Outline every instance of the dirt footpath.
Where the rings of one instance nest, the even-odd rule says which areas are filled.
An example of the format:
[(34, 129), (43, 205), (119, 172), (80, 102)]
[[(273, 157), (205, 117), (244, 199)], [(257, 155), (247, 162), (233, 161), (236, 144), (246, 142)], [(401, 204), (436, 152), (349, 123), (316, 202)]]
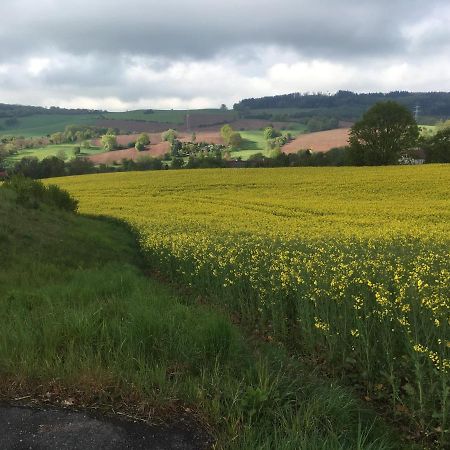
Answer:
[(208, 439), (191, 430), (184, 424), (165, 426), (146, 425), (139, 422), (129, 422), (118, 419), (95, 417), (85, 413), (53, 408), (40, 409), (34, 408), (0, 405), (0, 450), (23, 450), (27, 449), (40, 450), (48, 449), (95, 450), (143, 449), (162, 450), (175, 449), (188, 450), (209, 448)]

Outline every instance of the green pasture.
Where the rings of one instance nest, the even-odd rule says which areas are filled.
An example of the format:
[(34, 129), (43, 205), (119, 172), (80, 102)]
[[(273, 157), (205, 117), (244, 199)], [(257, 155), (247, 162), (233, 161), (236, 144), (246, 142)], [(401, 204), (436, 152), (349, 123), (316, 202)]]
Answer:
[(18, 118), (18, 124), (11, 127), (4, 126), (4, 120), (0, 120), (0, 135), (8, 135), (28, 137), (37, 137), (46, 136), (53, 133), (64, 130), (67, 125), (94, 125), (99, 115), (93, 114), (67, 115), (59, 114), (50, 114), (46, 115), (42, 114), (37, 115), (34, 115)]
[[(223, 111), (219, 109), (201, 109), (199, 110), (155, 110), (149, 114), (142, 110), (119, 112), (109, 112), (101, 114), (40, 114), (23, 117), (18, 117), (18, 124), (13, 126), (7, 126), (4, 119), (0, 119), (0, 135), (8, 135), (28, 137), (36, 137), (45, 136), (59, 131), (63, 131), (66, 126), (71, 125), (94, 125), (98, 119), (134, 120), (145, 121), (170, 123), (174, 125), (180, 125), (185, 123), (186, 115), (188, 113), (193, 117), (200, 114), (217, 115), (227, 114), (230, 122), (238, 118), (239, 113), (233, 110)], [(314, 115), (336, 115), (340, 117), (341, 113), (338, 108), (321, 109), (275, 108), (253, 110), (249, 111), (250, 116), (265, 113), (273, 114), (274, 116), (288, 114), (301, 113), (305, 114), (306, 119)], [(303, 132), (307, 131), (306, 125), (299, 123), (293, 125), (292, 122), (298, 122), (304, 120), (301, 118), (292, 118), (289, 127), (294, 130), (299, 132)], [(422, 129), (431, 130), (434, 126), (421, 125)], [(360, 111), (352, 111), (353, 114), (359, 115)], [(272, 120), (276, 120), (275, 116)]]
[[(43, 147), (20, 150), (17, 154), (9, 156), (6, 160), (8, 165), (12, 165), (25, 157), (35, 157), (41, 160), (48, 157), (57, 156), (61, 156), (63, 152), (68, 160), (75, 157), (74, 149), (81, 145), (74, 143), (70, 144), (49, 145)], [(104, 152), (102, 147), (93, 146), (88, 149), (81, 147), (81, 152), (78, 156), (88, 156)]]
[[(252, 130), (248, 131), (240, 131), (243, 142), (240, 148), (231, 152), (233, 157), (241, 157), (244, 161), (254, 154), (258, 153), (262, 153), (266, 156), (269, 156), (270, 152), (267, 148), (266, 141), (264, 137), (264, 132), (261, 130)], [(306, 130), (306, 127), (300, 127), (296, 129), (291, 129), (283, 131), (283, 134), (290, 132), (293, 137), (294, 138)]]
[(230, 152), (232, 157), (235, 158), (241, 157), (240, 158), (245, 161), (249, 159), (252, 156), (258, 153), (262, 153), (264, 156), (268, 157), (271, 151), (267, 150), (235, 150)]

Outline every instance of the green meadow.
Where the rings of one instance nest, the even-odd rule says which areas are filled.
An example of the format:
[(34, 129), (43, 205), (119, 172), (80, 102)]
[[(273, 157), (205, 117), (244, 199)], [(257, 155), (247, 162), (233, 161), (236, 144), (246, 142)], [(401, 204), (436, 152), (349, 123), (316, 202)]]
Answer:
[(24, 117), (19, 117), (17, 125), (8, 127), (3, 124), (4, 121), (0, 120), (0, 135), (7, 135), (29, 137), (37, 137), (46, 136), (59, 131), (63, 131), (66, 126), (71, 125), (93, 125), (98, 116), (99, 115), (87, 114), (75, 114), (71, 115), (57, 114), (38, 114)]
[[(43, 147), (20, 150), (17, 154), (9, 156), (6, 160), (7, 165), (12, 165), (25, 157), (35, 157), (41, 160), (52, 156), (63, 157), (67, 160), (75, 157), (75, 148), (79, 147), (79, 144), (58, 144), (56, 145), (48, 145)], [(80, 156), (88, 156), (104, 152), (102, 147), (93, 146), (88, 149), (81, 147), (81, 151)]]
[[(265, 139), (263, 130), (250, 130), (246, 131), (239, 131), (243, 140), (242, 144), (239, 149), (231, 151), (232, 157), (240, 157), (244, 160), (246, 160), (251, 156), (257, 153), (261, 153), (266, 156), (270, 156), (270, 150), (267, 149), (267, 144)], [(294, 138), (306, 130), (306, 128), (300, 126), (295, 129), (284, 130), (283, 134), (290, 132), (293, 138)]]

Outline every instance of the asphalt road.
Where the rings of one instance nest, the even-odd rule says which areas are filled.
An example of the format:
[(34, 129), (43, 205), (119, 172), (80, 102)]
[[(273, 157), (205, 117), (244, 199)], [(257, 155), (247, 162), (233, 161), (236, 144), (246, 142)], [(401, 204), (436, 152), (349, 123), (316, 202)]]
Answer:
[(103, 417), (95, 417), (85, 413), (53, 408), (42, 409), (12, 406), (0, 406), (0, 450), (48, 450), (70, 449), (97, 450), (141, 449), (164, 450), (174, 449), (187, 450), (194, 450), (207, 448), (204, 436), (191, 430), (184, 425), (152, 426), (137, 422), (131, 422)]

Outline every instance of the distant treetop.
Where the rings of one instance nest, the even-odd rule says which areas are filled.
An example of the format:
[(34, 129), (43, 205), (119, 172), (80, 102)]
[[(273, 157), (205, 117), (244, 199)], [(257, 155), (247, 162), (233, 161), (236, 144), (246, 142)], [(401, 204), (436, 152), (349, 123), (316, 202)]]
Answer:
[(284, 108), (349, 108), (353, 107), (366, 110), (377, 102), (382, 101), (393, 100), (411, 109), (420, 106), (421, 115), (442, 116), (450, 117), (450, 92), (419, 92), (397, 91), (386, 93), (357, 93), (341, 90), (334, 94), (320, 93), (295, 93), (257, 98), (251, 98), (242, 100), (234, 105), (234, 109), (240, 111), (255, 109)]
[(54, 106), (48, 108), (37, 106), (13, 105), (0, 103), (0, 118), (11, 118), (24, 117), (37, 114), (44, 115), (53, 115), (58, 114), (67, 115), (90, 114), (101, 114), (106, 112), (106, 111), (90, 109), (76, 109), (62, 108)]

